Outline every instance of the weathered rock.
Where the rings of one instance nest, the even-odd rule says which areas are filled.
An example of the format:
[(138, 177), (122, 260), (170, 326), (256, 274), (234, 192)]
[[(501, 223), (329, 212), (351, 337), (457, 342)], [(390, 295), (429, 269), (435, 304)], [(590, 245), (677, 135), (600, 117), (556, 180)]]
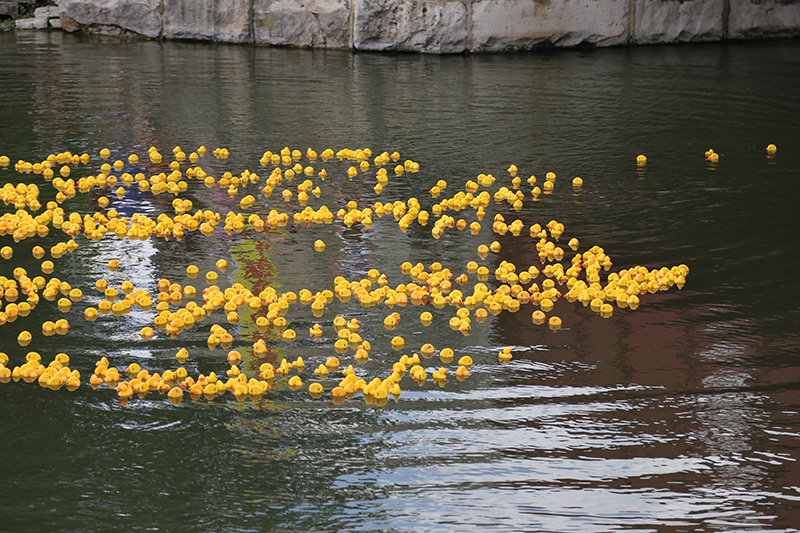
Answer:
[(34, 16), (44, 18), (52, 18), (59, 17), (62, 11), (62, 7), (57, 6), (38, 7), (34, 12)]
[(62, 23), (60, 17), (58, 18), (49, 18), (48, 21), (49, 27), (55, 29), (61, 29), (62, 27)]
[(723, 1), (693, 0), (636, 0), (635, 5), (635, 16), (632, 42), (639, 44), (696, 42), (721, 40), (723, 36)]
[(161, 36), (162, 27), (160, 10), (161, 0), (63, 0), (61, 4), (64, 14), (76, 23), (91, 32), (113, 34), (134, 33), (153, 38)]
[(569, 47), (585, 44), (596, 46), (611, 46), (625, 43), (628, 37), (628, 26), (629, 0), (607, 0), (603, 1), (589, 0), (479, 0), (472, 3), (472, 51), (499, 51), (525, 49), (543, 45)]
[[(60, 0), (63, 10), (60, 23), (65, 31), (80, 29), (92, 32), (116, 34), (131, 33), (154, 37), (326, 48), (352, 48), (360, 50), (415, 51), (432, 53), (489, 52), (528, 49), (540, 46), (570, 47), (579, 45), (606, 46), (625, 44), (671, 43), (796, 36), (800, 35), (800, 0)], [(37, 21), (22, 22), (20, 27), (47, 27), (46, 16)]]
[(254, 0), (253, 11), (254, 41), (261, 44), (329, 48), (350, 48), (350, 9), (348, 0)]
[(389, 50), (437, 53), (457, 53), (465, 51), (468, 46), (468, 15), (467, 6), (460, 1), (436, 0), (429, 1), (419, 0), (360, 0), (355, 2), (354, 13), (353, 48), (361, 50)]
[(15, 26), (17, 30), (39, 30), (48, 28), (48, 18), (44, 17), (32, 17), (34, 18), (20, 19), (15, 21)]
[(75, 32), (80, 30), (81, 26), (73, 19), (68, 16), (62, 12), (60, 19), (61, 21), (61, 30), (69, 32)]
[(728, 21), (727, 38), (732, 39), (746, 39), (770, 37), (790, 37), (800, 35), (800, 0), (731, 0)]
[(163, 0), (163, 36), (167, 38), (205, 40), (240, 43), (250, 39), (250, 8), (251, 0)]

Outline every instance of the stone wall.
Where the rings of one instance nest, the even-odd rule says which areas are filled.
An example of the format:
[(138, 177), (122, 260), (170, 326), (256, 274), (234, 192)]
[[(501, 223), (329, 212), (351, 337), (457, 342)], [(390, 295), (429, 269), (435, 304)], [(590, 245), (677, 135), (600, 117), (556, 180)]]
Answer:
[(291, 46), (386, 51), (409, 51), (431, 53), (492, 52), (530, 49), (540, 47), (609, 46), (627, 44), (670, 43), (772, 38), (800, 36), (800, 0), (61, 0), (63, 29), (116, 34), (136, 34), (151, 38), (184, 39)]

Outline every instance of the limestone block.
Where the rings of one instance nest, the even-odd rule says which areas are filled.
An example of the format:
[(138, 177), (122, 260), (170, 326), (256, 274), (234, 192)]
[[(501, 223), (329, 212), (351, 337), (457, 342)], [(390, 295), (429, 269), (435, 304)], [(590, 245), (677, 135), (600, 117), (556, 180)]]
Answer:
[(50, 28), (57, 29), (61, 29), (62, 27), (61, 19), (59, 18), (49, 18), (48, 20), (49, 26)]
[(459, 53), (467, 50), (469, 33), (467, 5), (459, 1), (437, 0), (355, 0), (354, 6), (353, 48), (361, 50), (385, 50), (412, 51), (434, 53)]
[(769, 37), (788, 37), (800, 35), (800, 0), (730, 0), (730, 7), (728, 23), (728, 39), (745, 39)]
[(17, 30), (36, 30), (47, 29), (48, 25), (48, 18), (44, 17), (32, 17), (34, 18), (20, 19), (15, 22), (15, 26)]
[(481, 0), (473, 2), (472, 51), (499, 51), (531, 48), (537, 46), (547, 46), (568, 47), (585, 44), (596, 46), (609, 46), (626, 43), (628, 36), (628, 26), (629, 0)]
[(205, 40), (239, 43), (250, 40), (249, 17), (251, 0), (163, 0), (163, 36), (167, 38)]
[(62, 0), (60, 6), (63, 10), (63, 14), (74, 21), (77, 25), (91, 32), (118, 34), (131, 32), (152, 38), (159, 37), (161, 33), (161, 16), (159, 11), (162, 0)]
[(35, 9), (34, 14), (35, 17), (52, 18), (59, 17), (63, 9), (58, 6), (50, 6), (48, 7), (42, 7)]
[(723, 36), (723, 0), (636, 0), (635, 5), (635, 16), (632, 42), (639, 44), (692, 42), (697, 41), (720, 41)]
[(350, 44), (350, 9), (348, 0), (253, 0), (253, 16), (254, 38), (256, 43), (284, 46), (294, 46), (328, 48), (348, 48)]

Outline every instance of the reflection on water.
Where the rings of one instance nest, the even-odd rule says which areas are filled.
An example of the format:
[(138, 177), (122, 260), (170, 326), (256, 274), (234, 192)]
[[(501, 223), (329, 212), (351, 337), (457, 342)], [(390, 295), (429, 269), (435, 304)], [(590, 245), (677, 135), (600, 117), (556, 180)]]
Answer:
[[(150, 147), (228, 147), (230, 159), (201, 161), (209, 175), (254, 170), (263, 151), (294, 147), (393, 149), (421, 164), (421, 173), (390, 181), (380, 196), (370, 181), (329, 179), (313, 207), (415, 198), (432, 206), (428, 189), (441, 178), (454, 190), (484, 171), (501, 177), (512, 162), (526, 175), (557, 172), (557, 191), (506, 215), (532, 224), (557, 219), (585, 246), (602, 245), (618, 268), (686, 263), (693, 269), (684, 290), (653, 294), (636, 312), (618, 309), (608, 321), (577, 303), (556, 302), (565, 326), (557, 333), (531, 326), (529, 310), (492, 316), (466, 336), (447, 327), (450, 310), (433, 310), (434, 326), (422, 327), (416, 306), (402, 308), (398, 330), (388, 332), (381, 323), (389, 309), (332, 303), (321, 321), (328, 330), (336, 313), (361, 320), (361, 334), (377, 348), (359, 373), (382, 376), (400, 354), (389, 347), (391, 336), (402, 335), (410, 352), (428, 341), (474, 358), (471, 377), (439, 387), (408, 385), (400, 399), (378, 410), (357, 399), (338, 405), (287, 389), (280, 380), (262, 400), (237, 402), (229, 396), (171, 406), (160, 398), (118, 405), (114, 391), (84, 387), (70, 394), (16, 384), (0, 385), (5, 494), (0, 509), (8, 530), (104, 530), (115, 528), (182, 530), (534, 531), (790, 531), (800, 523), (797, 295), (791, 264), (795, 242), (800, 102), (794, 96), (800, 67), (797, 42), (566, 51), (514, 55), (439, 57), (260, 48), (37, 33), (0, 36), (0, 153), (28, 161), (66, 150), (94, 155), (107, 146), (115, 158)], [(403, 234), (389, 215), (370, 226), (323, 225), (168, 241), (84, 240), (58, 270), (73, 286), (91, 286), (98, 277), (154, 289), (157, 279), (182, 277), (189, 262), (208, 272), (220, 257), (232, 263), (218, 284), (289, 290), (328, 287), (337, 275), (356, 280), (375, 267), (398, 284), (400, 262), (440, 262), (458, 273), (480, 245), (499, 239), (503, 250), (486, 262), (492, 270), (504, 259), (525, 266), (539, 263), (531, 238), (492, 235), (487, 227), (475, 238), (450, 230), (438, 241), (416, 226)], [(72, 320), (73, 329), (41, 352), (66, 351), (84, 375), (104, 355), (121, 367), (135, 361), (160, 370), (174, 365), (175, 342), (140, 340), (138, 332), (152, 314), (134, 312), (115, 321)], [(273, 331), (258, 333), (253, 314), (244, 314), (235, 330), (247, 371), (255, 373), (262, 362), (304, 356), (310, 369), (333, 353), (333, 338), (309, 339), (304, 333), (317, 319), (306, 309), (291, 316), (299, 340), (286, 344)], [(223, 370), (224, 351), (207, 349), (207, 323), (180, 338), (193, 355), (185, 366), (193, 373)], [(125, 214), (169, 212), (172, 197), (138, 194), (131, 188), (117, 208)], [(239, 212), (238, 199), (199, 186), (189, 194), (196, 208)], [(39, 272), (25, 241), (13, 257), (30, 272)], [(92, 211), (98, 197), (77, 196), (69, 210)], [(24, 323), (4, 324), (3, 338), (14, 339)], [(498, 365), (497, 352), (513, 346), (512, 364)], [(566, 186), (574, 175), (585, 179), (579, 194)], [(701, 157), (711, 147), (722, 156), (716, 165)], [(775, 158), (766, 160), (763, 147), (772, 142), (779, 147)], [(249, 346), (262, 337), (269, 349), (256, 355)], [(48, 313), (37, 307), (29, 319), (38, 326)], [(113, 257), (124, 264), (116, 274), (103, 266)], [(25, 353), (12, 342), (3, 350), (16, 359)], [(83, 305), (96, 305), (101, 294), (87, 291)], [(326, 240), (326, 254), (312, 251), (315, 239)], [(442, 365), (436, 358), (423, 361), (429, 373)], [(638, 153), (648, 154), (645, 168), (634, 165)], [(6, 169), (2, 180), (28, 180)], [(148, 175), (159, 167), (141, 163)]]

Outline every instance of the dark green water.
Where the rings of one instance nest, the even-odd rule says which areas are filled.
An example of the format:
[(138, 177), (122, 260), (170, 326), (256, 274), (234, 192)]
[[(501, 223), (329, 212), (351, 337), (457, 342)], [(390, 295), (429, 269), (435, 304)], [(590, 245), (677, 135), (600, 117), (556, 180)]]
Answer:
[[(362, 205), (417, 197), (427, 209), (435, 202), (426, 191), (440, 178), (448, 181), (447, 197), (481, 173), (491, 172), (509, 187), (508, 165), (517, 164), (523, 177), (557, 173), (554, 193), (526, 203), (519, 214), (492, 202), (479, 237), (451, 229), (439, 241), (417, 226), (403, 234), (391, 217), (375, 218), (374, 226), (287, 226), (280, 231), (140, 242), (78, 238), (79, 248), (56, 262), (55, 275), (85, 292), (66, 316), (73, 327), (66, 336), (43, 337), (39, 325), (63, 315), (44, 299), (29, 316), (0, 327), (3, 350), (17, 366), (32, 348), (47, 362), (64, 350), (84, 378), (78, 391), (54, 391), (20, 381), (0, 385), (0, 529), (7, 531), (106, 531), (114, 529), (177, 531), (795, 531), (800, 523), (800, 342), (797, 302), (797, 206), (800, 199), (800, 42), (574, 51), (531, 55), (432, 57), (131, 41), (39, 33), (0, 36), (0, 154), (35, 162), (60, 151), (91, 154), (91, 163), (74, 168), (74, 178), (98, 173), (100, 148), (110, 148), (113, 160), (157, 146), (166, 159), (173, 147), (228, 147), (232, 156), (220, 161), (209, 154), (198, 163), (212, 176), (247, 169), (267, 175), (257, 162), (265, 150), (365, 148), (399, 153), (421, 164), (421, 172), (391, 179), (381, 195), (374, 194), (373, 169), (348, 181), (341, 161), (314, 165), (330, 170), (319, 201), (336, 211), (352, 198)], [(315, 320), (307, 307), (293, 307), (288, 316), (299, 337), (290, 345), (266, 334), (271, 357), (305, 357), (305, 383), (317, 380), (310, 371), (334, 353), (331, 321), (338, 314), (361, 320), (361, 335), (373, 344), (369, 363), (357, 366), (358, 375), (386, 377), (397, 356), (388, 339), (402, 334), (409, 354), (428, 341), (476, 360), (469, 379), (419, 387), (404, 377), (402, 397), (381, 408), (366, 405), (360, 395), (340, 405), (277, 385), (263, 400), (238, 402), (230, 395), (173, 406), (156, 393), (120, 406), (114, 390), (89, 387), (88, 378), (101, 355), (121, 369), (135, 361), (154, 372), (176, 367), (175, 352), (186, 346), (190, 374), (225, 371), (225, 351), (206, 348), (210, 323), (226, 323), (219, 313), (176, 339), (141, 340), (138, 330), (152, 323), (153, 311), (85, 322), (82, 311), (102, 298), (92, 287), (101, 276), (118, 286), (126, 278), (154, 293), (160, 277), (186, 284), (185, 266), (194, 262), (205, 272), (221, 257), (232, 264), (218, 282), (290, 290), (331, 288), (335, 275), (360, 280), (371, 267), (386, 274), (392, 286), (409, 281), (399, 263), (438, 261), (460, 274), (478, 246), (498, 239), (504, 248), (480, 264), (539, 264), (534, 239), (491, 234), (489, 221), (496, 211), (529, 224), (560, 220), (585, 249), (597, 243), (614, 259), (614, 269), (686, 264), (692, 269), (684, 289), (643, 296), (639, 310), (619, 309), (605, 320), (578, 303), (557, 302), (554, 311), (565, 323), (558, 333), (531, 324), (532, 305), (476, 323), (469, 337), (447, 327), (454, 308), (434, 309), (434, 325), (421, 326), (418, 306), (396, 307), (403, 319), (395, 332), (382, 327), (389, 308), (335, 302), (320, 320), (327, 334), (316, 341), (305, 332)], [(45, 239), (0, 240), (15, 249), (13, 260), (0, 260), (0, 275), (11, 277), (15, 266), (40, 274), (30, 249), (37, 243), (48, 249), (66, 237), (55, 230)], [(172, 195), (128, 194), (112, 206), (125, 213), (171, 213)], [(238, 200), (193, 181), (187, 194), (197, 208), (239, 212)], [(259, 335), (245, 320), (231, 329), (253, 375), (261, 362), (248, 349)], [(0, 171), (1, 182), (36, 182), (49, 201), (56, 193), (40, 176), (15, 173), (13, 167)], [(302, 209), (253, 191), (259, 212)], [(95, 212), (97, 191), (65, 202), (66, 211)], [(20, 348), (15, 339), (24, 328), (35, 334), (31, 346)], [(497, 363), (498, 350), (514, 347), (511, 365)], [(713, 166), (702, 155), (711, 147), (722, 156)], [(568, 184), (575, 175), (585, 180), (579, 195)], [(114, 257), (123, 264), (115, 274), (104, 266)], [(779, 147), (775, 159), (764, 156), (769, 142)], [(312, 251), (316, 238), (328, 243), (324, 253)], [(640, 152), (649, 158), (644, 170), (634, 164)], [(435, 358), (424, 363), (429, 373), (442, 364)], [(472, 209), (453, 216), (476, 220)]]

